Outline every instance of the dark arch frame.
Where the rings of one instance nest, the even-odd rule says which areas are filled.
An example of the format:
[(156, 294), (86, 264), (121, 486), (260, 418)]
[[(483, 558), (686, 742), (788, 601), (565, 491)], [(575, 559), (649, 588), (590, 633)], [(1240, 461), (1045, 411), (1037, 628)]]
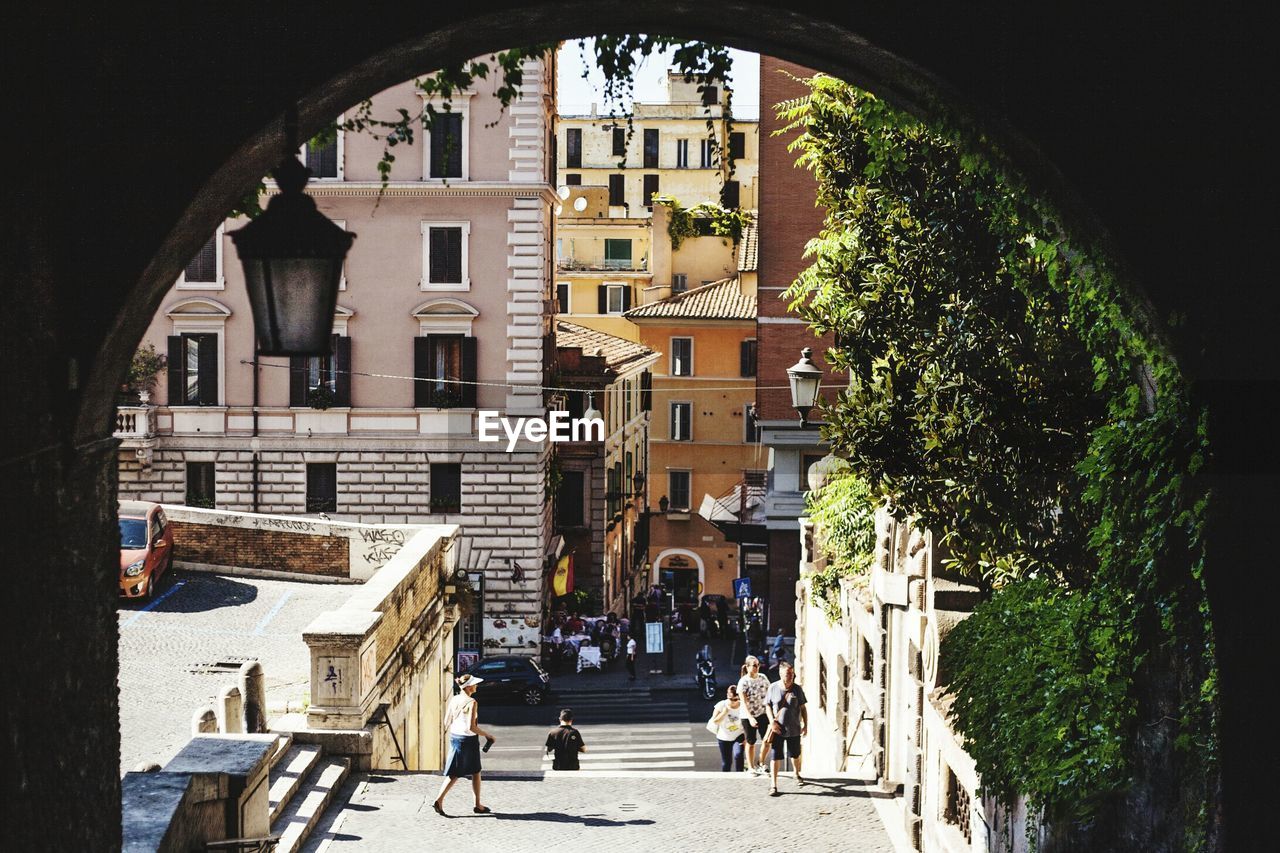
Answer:
[[(1184, 313), (1189, 321), (1169, 334), (1213, 416), (1214, 482), (1221, 508), (1211, 530), (1211, 593), (1222, 634), (1227, 827), (1241, 845), (1262, 822), (1262, 760), (1245, 739), (1265, 717), (1251, 695), (1253, 666), (1266, 663), (1266, 608), (1275, 586), (1249, 536), (1267, 526), (1280, 466), (1246, 400), (1265, 398), (1280, 375), (1268, 318), (1280, 315), (1265, 252), (1228, 249), (1267, 238), (1269, 147), (1221, 139), (1232, 129), (1243, 134), (1269, 51), (1255, 23), (1229, 10), (1151, 13), (1143, 9), (1098, 9), (1045, 19), (1014, 2), (832, 5), (818, 0), (674, 3), (651, 0), (491, 0), (482, 16), (462, 7), (427, 8), (399, 0), (355, 4), (318, 0), (289, 22), (287, 43), (279, 39), (280, 17), (263, 3), (167, 4), (117, 11), (33, 8), (16, 13), (4, 39), (10, 108), (29, 132), (13, 134), (17, 169), (0, 218), (0, 273), (10, 309), (0, 317), (6, 385), (22, 405), (4, 414), (4, 465), (13, 512), (3, 523), (15, 542), (34, 529), (76, 529), (77, 541), (49, 545), (45, 608), (13, 607), (11, 622), (34, 653), (17, 661), (6, 734), (15, 751), (7, 771), (5, 813), (25, 849), (90, 849), (118, 830), (116, 759), (104, 709), (117, 660), (114, 647), (83, 654), (56, 616), (68, 618), (91, 641), (112, 638), (111, 526), (101, 507), (115, 493), (110, 391), (160, 299), (205, 232), (276, 158), (274, 123), (293, 92), (303, 91), (302, 129), (314, 129), (350, 102), (443, 62), (514, 44), (599, 31), (649, 31), (716, 39), (842, 75), (922, 114), (944, 107), (980, 134), (1065, 214), (1068, 228), (1111, 246), (1134, 282), (1148, 289), (1158, 318)], [(53, 796), (79, 801), (89, 819), (36, 827), (29, 817)], [(1249, 316), (1237, 316), (1231, 295), (1250, 299)], [(1228, 203), (1250, 224), (1218, 213)], [(1201, 296), (1203, 282), (1219, 284), (1215, 295)]]

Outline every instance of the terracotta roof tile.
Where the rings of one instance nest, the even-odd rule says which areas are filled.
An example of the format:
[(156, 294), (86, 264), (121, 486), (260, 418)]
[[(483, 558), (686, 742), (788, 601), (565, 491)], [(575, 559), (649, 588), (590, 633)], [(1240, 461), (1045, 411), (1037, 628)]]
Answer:
[(671, 296), (661, 301), (633, 308), (623, 315), (629, 319), (668, 318), (696, 319), (753, 320), (757, 318), (757, 301), (755, 296), (743, 295), (738, 280), (734, 277), (721, 280)]
[(584, 355), (602, 357), (609, 368), (616, 370), (630, 362), (655, 354), (653, 350), (639, 343), (565, 321), (557, 319), (555, 323), (555, 336), (556, 346), (562, 348), (580, 348)]
[(758, 231), (757, 218), (752, 210), (752, 215), (748, 223), (744, 226), (741, 240), (738, 247), (738, 268), (740, 272), (757, 270), (758, 238)]

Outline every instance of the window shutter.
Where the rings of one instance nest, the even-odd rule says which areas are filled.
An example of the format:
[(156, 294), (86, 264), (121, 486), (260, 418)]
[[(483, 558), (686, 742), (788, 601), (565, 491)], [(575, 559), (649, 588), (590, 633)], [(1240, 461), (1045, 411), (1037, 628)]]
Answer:
[(641, 407), (642, 411), (648, 412), (652, 411), (652, 374), (648, 371), (644, 371), (641, 375)]
[(183, 368), (184, 362), (182, 336), (168, 336), (167, 341), (167, 397), (169, 406), (183, 405)]
[(462, 282), (462, 228), (448, 228), (446, 232), (447, 254), (447, 282)]
[(598, 296), (598, 313), (602, 315), (608, 313), (608, 290), (606, 286), (602, 284), (597, 286)]
[(430, 136), (430, 173), (429, 177), (434, 178), (446, 177), (444, 165), (447, 137), (447, 133), (443, 116), (437, 115), (433, 120)]
[[(462, 374), (461, 378), (466, 383), (474, 383), (478, 381), (478, 369), (477, 338), (468, 336), (462, 339)], [(477, 407), (477, 384), (463, 384), (460, 389), (461, 407)]]
[(632, 301), (631, 286), (627, 285), (623, 287), (623, 311), (624, 313), (632, 308)]
[(290, 356), (289, 406), (300, 407), (307, 405), (307, 383), (308, 358), (303, 356)]
[(730, 156), (735, 159), (745, 159), (745, 133), (739, 132), (730, 133), (729, 148)]
[(659, 131), (656, 129), (644, 129), (644, 137), (643, 164), (644, 168), (658, 168), (659, 164)]
[(430, 228), (430, 259), (429, 282), (447, 282), (448, 264), (448, 242), (446, 229), (440, 228)]
[(643, 179), (643, 199), (646, 207), (652, 207), (653, 203), (653, 196), (659, 193), (659, 175), (645, 175)]
[(615, 128), (612, 132), (612, 154), (615, 156), (625, 156), (626, 150), (626, 131), (622, 128)]
[(214, 334), (203, 334), (198, 336), (200, 340), (198, 374), (199, 396), (199, 405), (218, 405), (218, 336)]
[(334, 335), (335, 400), (335, 406), (346, 407), (351, 406), (351, 356), (352, 340), (349, 336)]
[(756, 340), (743, 340), (740, 346), (740, 376), (745, 377), (751, 377), (756, 375)]
[(431, 384), (423, 380), (430, 379), (431, 360), (430, 355), (430, 338), (426, 336), (414, 337), (414, 375), (415, 379), (413, 393), (413, 405), (419, 409), (431, 406)]
[(614, 174), (609, 176), (609, 204), (612, 206), (620, 206), (625, 205), (625, 175)]
[(444, 152), (448, 159), (448, 163), (444, 173), (447, 178), (462, 178), (462, 119), (461, 115), (448, 115), (445, 119), (444, 126), (450, 129), (445, 136), (448, 141), (448, 145)]
[(723, 206), (727, 209), (738, 209), (740, 206), (740, 187), (739, 182), (735, 180), (725, 182), (722, 193)]

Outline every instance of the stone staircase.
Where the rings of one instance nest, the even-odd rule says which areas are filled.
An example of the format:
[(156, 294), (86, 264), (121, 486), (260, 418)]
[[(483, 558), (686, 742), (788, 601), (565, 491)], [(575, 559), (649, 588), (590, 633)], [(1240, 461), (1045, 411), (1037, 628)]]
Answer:
[(321, 745), (294, 743), (291, 735), (281, 735), (269, 775), (269, 803), (271, 833), (280, 837), (275, 853), (298, 853), (347, 778), (350, 767), (350, 759), (327, 757)]

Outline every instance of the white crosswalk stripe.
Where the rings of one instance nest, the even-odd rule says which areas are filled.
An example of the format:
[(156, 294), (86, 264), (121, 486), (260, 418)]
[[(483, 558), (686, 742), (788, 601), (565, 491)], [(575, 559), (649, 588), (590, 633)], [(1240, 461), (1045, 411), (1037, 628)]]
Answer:
[[(575, 693), (560, 697), (560, 705), (573, 708), (575, 719), (574, 724), (581, 732), (588, 751), (579, 755), (581, 769), (618, 771), (641, 770), (694, 770), (695, 745), (687, 702), (666, 699), (656, 700), (649, 694), (637, 691), (623, 693), (602, 691), (598, 693)], [(543, 769), (551, 770), (553, 756), (545, 755), (542, 760)]]

